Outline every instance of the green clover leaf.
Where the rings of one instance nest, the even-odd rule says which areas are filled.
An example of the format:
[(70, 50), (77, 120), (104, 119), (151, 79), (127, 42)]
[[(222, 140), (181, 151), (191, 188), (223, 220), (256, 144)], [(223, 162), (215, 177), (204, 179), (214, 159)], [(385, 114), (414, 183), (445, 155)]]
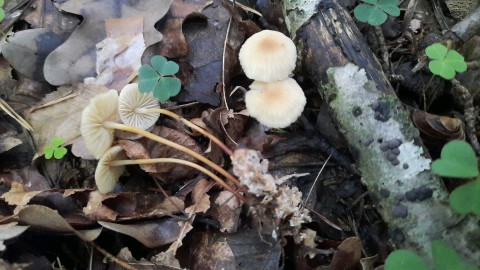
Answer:
[(3, 19), (5, 18), (5, 11), (3, 10), (4, 0), (0, 0), (0, 22), (4, 20)]
[(396, 250), (389, 254), (385, 262), (385, 270), (428, 270), (428, 269), (423, 259), (413, 252), (413, 251), (401, 249), (400, 250)]
[(449, 270), (453, 269), (464, 270), (477, 270), (477, 268), (461, 259), (453, 248), (443, 240), (436, 240), (432, 242), (432, 255), (435, 266), (434, 270)]
[(399, 0), (361, 0), (367, 4), (359, 4), (354, 10), (354, 15), (359, 21), (367, 23), (376, 26), (380, 25), (386, 21), (388, 17), (388, 15), (395, 16), (395, 17), (400, 15), (400, 9), (398, 8)]
[(449, 199), (450, 206), (456, 213), (463, 214), (467, 214), (472, 213), (480, 217), (480, 181), (478, 178), (477, 180), (461, 185), (451, 192)]
[(437, 174), (441, 176), (447, 177), (462, 178), (471, 178), (475, 177), (479, 175), (477, 160), (475, 153), (472, 148), (467, 142), (463, 141), (451, 141), (445, 145), (442, 149), (441, 154), (441, 159), (435, 160), (432, 164), (432, 171)]
[(462, 55), (454, 50), (448, 50), (448, 48), (443, 45), (439, 43), (434, 43), (426, 48), (426, 55), (432, 59), (429, 64), (429, 68), (432, 73), (440, 76), (445, 79), (453, 79), (458, 71), (460, 73), (467, 70), (467, 66)]
[(63, 147), (60, 146), (64, 143), (64, 139), (62, 138), (56, 137), (58, 138), (53, 138), (50, 145), (45, 147), (44, 150), (44, 154), (46, 159), (51, 159), (53, 156), (57, 159), (61, 159), (67, 152), (67, 148)]
[(172, 61), (168, 61), (164, 56), (154, 56), (151, 60), (151, 66), (147, 65), (143, 65), (139, 70), (139, 89), (141, 93), (147, 93), (153, 91), (154, 96), (162, 102), (164, 102), (170, 98), (177, 95), (181, 88), (181, 83), (179, 79), (171, 76), (179, 71), (179, 65)]

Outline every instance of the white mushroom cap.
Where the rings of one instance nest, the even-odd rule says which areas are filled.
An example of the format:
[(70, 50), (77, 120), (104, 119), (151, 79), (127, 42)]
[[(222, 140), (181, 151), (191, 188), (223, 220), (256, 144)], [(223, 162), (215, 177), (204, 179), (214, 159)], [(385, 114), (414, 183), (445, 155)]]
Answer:
[(139, 128), (145, 130), (153, 126), (158, 119), (161, 113), (152, 112), (148, 112), (148, 109), (154, 108), (159, 109), (160, 107), (158, 100), (154, 97), (152, 92), (143, 94), (139, 91), (137, 83), (133, 83), (125, 86), (120, 93), (119, 100), (119, 112), (121, 120), (127, 125)]
[(81, 123), (81, 134), (85, 142), (87, 148), (96, 159), (100, 158), (103, 154), (112, 144), (114, 137), (114, 129), (104, 128), (103, 123), (107, 121), (117, 121), (118, 105), (118, 94), (116, 90), (111, 90), (105, 93), (100, 94), (94, 97), (83, 111)]
[(289, 78), (285, 80), (269, 83), (255, 81), (250, 86), (251, 90), (246, 93), (245, 100), (246, 106), (251, 116), (258, 120), (262, 124), (270, 128), (283, 128), (288, 126), (297, 120), (303, 111), (306, 104), (306, 98), (302, 89), (294, 79)]
[(116, 160), (121, 160), (128, 159), (122, 147), (117, 145), (107, 150), (100, 159), (97, 166), (95, 173), (95, 181), (97, 186), (100, 193), (104, 194), (112, 192), (119, 178), (124, 172), (125, 166), (110, 166), (110, 162)]
[(240, 49), (239, 57), (240, 63), (247, 77), (257, 81), (272, 82), (287, 79), (295, 68), (297, 56), (296, 47), (292, 40), (280, 32), (268, 30), (264, 30), (249, 37)]

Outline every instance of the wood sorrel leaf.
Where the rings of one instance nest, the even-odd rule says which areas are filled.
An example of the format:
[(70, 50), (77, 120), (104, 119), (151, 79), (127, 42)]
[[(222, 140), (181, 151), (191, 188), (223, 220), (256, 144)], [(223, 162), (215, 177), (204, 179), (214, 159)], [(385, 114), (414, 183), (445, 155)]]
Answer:
[(479, 173), (476, 156), (471, 146), (467, 143), (463, 141), (451, 141), (444, 146), (441, 153), (441, 158), (433, 162), (432, 167), (432, 171), (440, 176), (462, 178), (472, 178), (478, 176)]

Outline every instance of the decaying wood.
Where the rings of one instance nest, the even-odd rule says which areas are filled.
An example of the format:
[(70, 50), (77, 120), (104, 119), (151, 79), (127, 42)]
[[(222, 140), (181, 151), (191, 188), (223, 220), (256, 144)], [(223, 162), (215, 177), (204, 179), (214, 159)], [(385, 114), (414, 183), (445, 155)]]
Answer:
[[(315, 11), (308, 12), (302, 9), (302, 4), (307, 1), (311, 7), (313, 0), (284, 0), (284, 10), (286, 21), (301, 49), (305, 71), (328, 103), (334, 118), (349, 144), (351, 151), (356, 158), (364, 183), (372, 196), (379, 200), (377, 209), (389, 225), (393, 240), (397, 247), (414, 249), (426, 258), (431, 258), (431, 241), (437, 239), (445, 239), (467, 260), (480, 264), (479, 234), (475, 218), (458, 216), (451, 211), (448, 205), (448, 194), (439, 178), (430, 172), (431, 161), (424, 152), (419, 137), (419, 132), (412, 124), (408, 114), (396, 96), (377, 59), (370, 49), (348, 13), (334, 0), (324, 1), (318, 0)], [(427, 198), (407, 196), (421, 189), (424, 190)], [(309, 17), (302, 17), (302, 14), (314, 14)]]

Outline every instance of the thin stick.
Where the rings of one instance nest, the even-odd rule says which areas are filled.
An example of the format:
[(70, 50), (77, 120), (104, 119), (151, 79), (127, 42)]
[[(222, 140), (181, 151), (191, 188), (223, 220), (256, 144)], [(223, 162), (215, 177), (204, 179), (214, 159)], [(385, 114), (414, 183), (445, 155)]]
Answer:
[(192, 162), (187, 161), (173, 158), (155, 158), (151, 159), (147, 159), (127, 160), (115, 160), (110, 162), (109, 165), (112, 166), (138, 165), (144, 164), (161, 163), (174, 163), (183, 165), (191, 167), (200, 171), (210, 177), (223, 187), (234, 194), (239, 198), (243, 200), (243, 197), (230, 186), (228, 185), (221, 179), (210, 171), (199, 165)]
[(155, 112), (159, 113), (164, 114), (174, 119), (178, 120), (182, 122), (189, 127), (194, 130), (209, 138), (210, 140), (216, 144), (226, 153), (230, 156), (234, 155), (233, 154), (233, 151), (226, 146), (225, 144), (212, 134), (179, 115), (167, 110), (159, 108), (153, 108), (151, 109), (146, 109), (147, 112)]
[[(226, 55), (226, 51), (228, 40), (229, 35), (232, 21), (232, 19), (230, 19), (228, 24), (225, 38), (223, 50), (222, 59), (222, 93), (224, 101), (225, 106), (228, 111), (229, 109), (226, 97), (225, 82), (225, 69)], [(233, 3), (233, 8), (235, 8), (235, 0)]]
[(125, 268), (125, 269), (132, 270), (138, 270), (127, 263), (119, 259), (115, 256), (111, 254), (104, 249), (95, 244), (96, 243), (91, 242), (92, 246), (94, 247), (105, 256), (112, 261)]
[(21, 125), (26, 129), (32, 132), (34, 131), (33, 127), (24, 119), (13, 110), (14, 109), (10, 107), (8, 103), (7, 103), (2, 99), (0, 97), (0, 109), (4, 110), (4, 111)]
[(183, 152), (203, 162), (233, 182), (237, 185), (240, 186), (239, 180), (219, 166), (206, 158), (202, 156), (198, 153), (186, 147), (151, 133), (137, 128), (118, 123), (108, 121), (103, 123), (104, 128), (108, 128), (117, 129), (126, 131), (141, 135), (148, 138)]
[(329, 160), (332, 155), (333, 154), (330, 154), (322, 166), (314, 181), (305, 200), (304, 201), (305, 206), (308, 202), (309, 197), (319, 177), (323, 171)]

